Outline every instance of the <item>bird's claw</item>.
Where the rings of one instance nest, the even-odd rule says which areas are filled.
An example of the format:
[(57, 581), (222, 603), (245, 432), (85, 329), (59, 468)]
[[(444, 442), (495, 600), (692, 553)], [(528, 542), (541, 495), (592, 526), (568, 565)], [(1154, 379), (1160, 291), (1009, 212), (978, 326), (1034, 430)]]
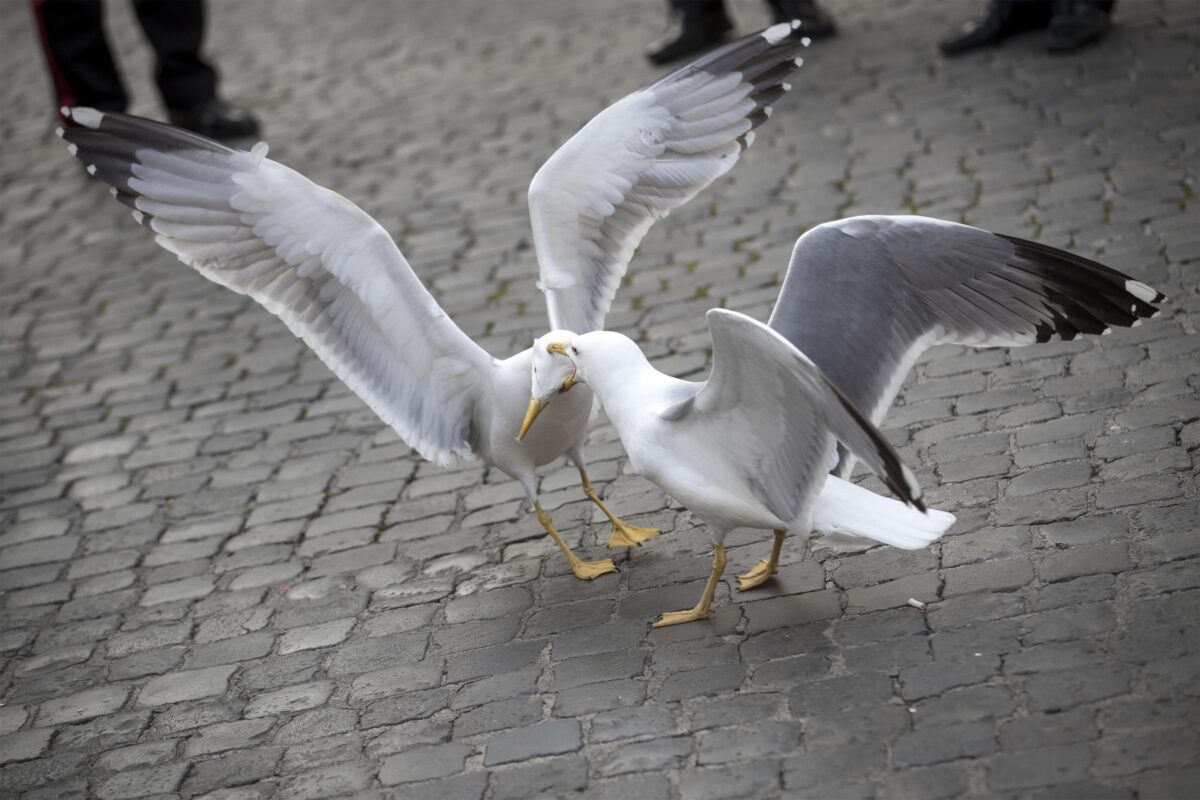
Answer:
[(585, 580), (591, 580), (604, 574), (617, 571), (614, 562), (610, 559), (603, 559), (595, 561), (587, 561), (577, 560), (571, 563), (571, 567), (574, 574), (579, 578)]
[(643, 528), (629, 525), (618, 520), (613, 523), (612, 534), (607, 544), (609, 548), (639, 546), (645, 540), (659, 535), (661, 530), (653, 528)]
[(698, 608), (695, 608), (684, 611), (668, 612), (663, 613), (657, 621), (651, 626), (657, 628), (680, 624), (705, 619), (711, 615), (711, 609), (706, 608), (702, 609)]
[(745, 591), (759, 586), (768, 581), (778, 569), (772, 568), (768, 561), (760, 561), (756, 566), (747, 572), (738, 576), (739, 585), (738, 587), (739, 591)]

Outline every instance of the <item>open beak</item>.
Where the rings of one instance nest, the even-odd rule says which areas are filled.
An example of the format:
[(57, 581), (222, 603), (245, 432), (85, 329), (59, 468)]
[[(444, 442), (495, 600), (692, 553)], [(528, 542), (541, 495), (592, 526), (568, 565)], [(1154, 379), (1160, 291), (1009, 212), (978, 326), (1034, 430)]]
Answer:
[(537, 397), (531, 397), (524, 419), (517, 438), (521, 442), (544, 407), (543, 403)]

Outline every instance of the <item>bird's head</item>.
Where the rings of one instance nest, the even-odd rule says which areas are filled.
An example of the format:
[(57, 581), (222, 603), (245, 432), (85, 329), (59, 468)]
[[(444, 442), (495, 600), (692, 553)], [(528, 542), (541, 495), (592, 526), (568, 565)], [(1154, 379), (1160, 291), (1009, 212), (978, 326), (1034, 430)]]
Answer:
[(572, 338), (563, 343), (566, 356), (575, 368), (575, 379), (577, 383), (589, 384), (596, 388), (597, 381), (604, 381), (610, 378), (616, 378), (630, 369), (646, 365), (646, 359), (639, 346), (629, 337), (613, 331), (595, 331)]
[(576, 368), (567, 355), (567, 346), (576, 336), (572, 331), (555, 330), (536, 339), (532, 349), (531, 397), (524, 422), (517, 439), (523, 439), (534, 420), (542, 410), (552, 402), (557, 395), (567, 392), (577, 383)]
[[(580, 383), (594, 383), (594, 379), (605, 380), (624, 372), (627, 368), (646, 364), (645, 356), (634, 341), (619, 333), (607, 331), (595, 331), (580, 335), (556, 331), (537, 339), (534, 349), (535, 369), (533, 394), (518, 439), (523, 438), (537, 417), (554, 396)], [(537, 364), (543, 351), (553, 363), (555, 372), (543, 376)]]

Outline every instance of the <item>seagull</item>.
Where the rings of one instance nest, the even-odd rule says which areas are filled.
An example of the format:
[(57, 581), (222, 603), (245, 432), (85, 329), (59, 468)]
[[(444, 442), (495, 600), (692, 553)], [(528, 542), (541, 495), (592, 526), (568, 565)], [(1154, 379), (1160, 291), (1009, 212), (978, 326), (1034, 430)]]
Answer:
[[(712, 570), (699, 602), (691, 610), (663, 613), (655, 628), (707, 618), (726, 563), (724, 539), (731, 530), (742, 527), (774, 529), (780, 544), (786, 530), (847, 533), (907, 549), (922, 548), (940, 536), (954, 521), (953, 514), (926, 509), (917, 481), (885, 438), (811, 361), (775, 330), (739, 312), (713, 308), (706, 313), (713, 344), (713, 367), (706, 382), (675, 379), (654, 369), (635, 342), (620, 333), (594, 330), (564, 343), (568, 360), (577, 368), (573, 380), (591, 387), (621, 439), (633, 470), (652, 481), (706, 523), (714, 552)], [(839, 441), (864, 460), (900, 499), (893, 501), (828, 473)]]
[(925, 515), (847, 482), (857, 458), (862, 458), (907, 505), (924, 510), (917, 485), (876, 431), (918, 356), (933, 344), (952, 343), (974, 347), (1019, 346), (1136, 326), (1157, 314), (1163, 293), (1105, 265), (1047, 245), (928, 217), (867, 215), (821, 224), (798, 238), (778, 299), (767, 326), (729, 311), (709, 311), (714, 363), (707, 383), (678, 381), (656, 372), (633, 342), (614, 333), (592, 332), (549, 346), (576, 366), (570, 381), (591, 386), (626, 448), (632, 465), (708, 523), (715, 550), (713, 573), (700, 602), (692, 610), (664, 615), (658, 626), (705, 618), (725, 562), (722, 540), (732, 527), (771, 528), (776, 536), (770, 557), (738, 578), (741, 591), (764, 584), (776, 571), (786, 532), (849, 534), (904, 548), (922, 547), (939, 537), (954, 519), (940, 510)]
[[(104, 182), (159, 244), (208, 279), (252, 298), (276, 316), (397, 434), (425, 458), (444, 467), (477, 457), (522, 483), (540, 522), (581, 580), (616, 571), (612, 560), (583, 561), (571, 551), (538, 501), (535, 469), (565, 455), (577, 467), (584, 493), (612, 521), (611, 547), (636, 545), (659, 531), (627, 525), (607, 508), (588, 478), (583, 446), (592, 405), (591, 391), (568, 384), (573, 368), (547, 345), (600, 328), (634, 251), (650, 226), (731, 169), (788, 86), (783, 80), (801, 64), (797, 51), (807, 43), (796, 22), (776, 25), (723, 46), (606, 108), (570, 139), (537, 171), (528, 192), (535, 251), (547, 297), (552, 333), (534, 340), (534, 346), (504, 360), (492, 358), (454, 323), (425, 288), (387, 232), (361, 208), (268, 157), (265, 142), (245, 152), (171, 126), (123, 114), (81, 107), (63, 109), (71, 124), (58, 132), (91, 175)], [(522, 406), (547, 410), (538, 431), (521, 437)]]

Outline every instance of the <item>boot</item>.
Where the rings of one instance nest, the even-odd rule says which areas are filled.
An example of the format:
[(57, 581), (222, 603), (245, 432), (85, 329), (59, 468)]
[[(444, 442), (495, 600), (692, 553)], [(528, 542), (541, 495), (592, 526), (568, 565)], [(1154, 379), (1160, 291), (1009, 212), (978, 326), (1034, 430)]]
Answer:
[(785, 22), (798, 19), (802, 22), (800, 33), (812, 39), (826, 38), (836, 34), (837, 29), (833, 18), (813, 0), (768, 0), (776, 22)]
[(259, 131), (258, 122), (249, 112), (220, 100), (214, 98), (187, 109), (174, 109), (169, 111), (169, 119), (172, 124), (217, 140), (235, 139), (256, 136)]
[(1055, 54), (1069, 53), (1103, 37), (1109, 27), (1109, 13), (1112, 3), (1104, 3), (1063, 0), (1057, 0), (1053, 5), (1053, 12), (1047, 33), (1046, 46), (1049, 52)]
[(995, 45), (1012, 35), (1024, 31), (1044, 27), (1050, 22), (1051, 4), (1046, 0), (990, 0), (984, 18), (963, 23), (959, 31), (939, 43), (940, 51), (947, 56), (954, 56), (984, 47)]
[(698, 55), (727, 40), (733, 27), (722, 0), (673, 0), (671, 5), (672, 11), (671, 27), (665, 35), (650, 46), (647, 52), (647, 58), (656, 65), (662, 65)]

